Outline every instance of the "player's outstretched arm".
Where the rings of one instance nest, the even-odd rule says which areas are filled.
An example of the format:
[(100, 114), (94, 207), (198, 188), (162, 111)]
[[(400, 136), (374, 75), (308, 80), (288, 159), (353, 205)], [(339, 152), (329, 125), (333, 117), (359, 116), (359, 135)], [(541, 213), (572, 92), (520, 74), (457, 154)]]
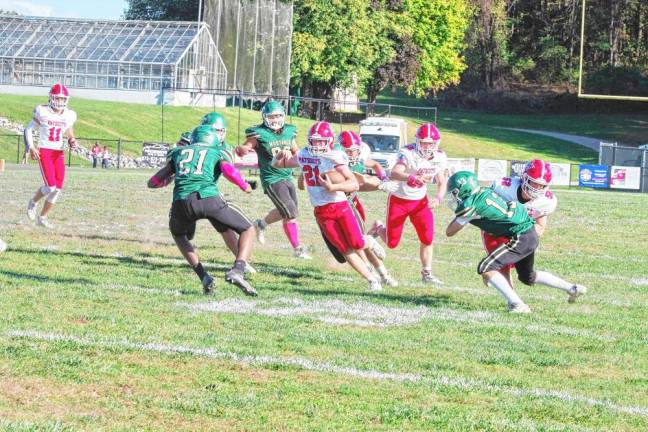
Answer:
[(273, 158), (271, 165), (275, 168), (295, 168), (299, 166), (298, 159), (297, 155), (292, 153), (289, 149), (285, 151), (279, 151)]
[(66, 132), (68, 139), (68, 144), (71, 150), (75, 150), (77, 146), (77, 141), (75, 137), (74, 132), (72, 127), (70, 127)]
[(458, 233), (464, 226), (466, 225), (457, 220), (460, 218), (455, 218), (448, 226), (446, 230), (446, 236), (451, 237)]
[(231, 164), (224, 161), (220, 161), (220, 167), (221, 171), (226, 179), (237, 186), (243, 191), (247, 193), (251, 193), (252, 189), (251, 185), (245, 181), (240, 172)]
[(365, 166), (373, 171), (380, 180), (383, 181), (388, 180), (389, 178), (386, 174), (379, 162), (376, 161), (372, 159), (367, 159), (365, 162)]
[(547, 215), (539, 217), (534, 221), (536, 222), (534, 226), (534, 228), (539, 238), (540, 237), (544, 234), (547, 226)]
[(173, 181), (174, 176), (174, 172), (172, 164), (168, 163), (156, 173), (148, 180), (147, 184), (148, 188), (161, 188), (166, 186)]
[(235, 152), (238, 156), (242, 157), (249, 153), (252, 150), (256, 149), (258, 142), (256, 138), (252, 136), (251, 136), (246, 138), (246, 139), (242, 144), (235, 148)]
[(448, 178), (446, 174), (445, 170), (436, 174), (435, 178), (437, 185), (437, 189), (435, 197), (433, 200), (432, 207), (438, 207), (442, 203), (444, 195), (446, 195)]

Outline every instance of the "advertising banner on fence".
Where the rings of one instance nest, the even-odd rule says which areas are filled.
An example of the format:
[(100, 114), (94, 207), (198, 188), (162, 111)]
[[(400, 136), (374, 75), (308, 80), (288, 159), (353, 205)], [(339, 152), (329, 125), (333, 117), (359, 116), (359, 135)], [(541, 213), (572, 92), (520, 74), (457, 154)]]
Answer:
[(604, 165), (579, 165), (579, 181), (578, 185), (582, 187), (603, 188), (608, 188), (608, 167)]
[(507, 161), (505, 160), (479, 159), (478, 168), (478, 173), (477, 173), (479, 181), (493, 181), (501, 178), (507, 176)]
[(550, 163), (552, 175), (552, 180), (551, 184), (557, 186), (570, 186), (571, 170), (571, 164), (565, 163), (554, 163)]
[(640, 184), (641, 168), (639, 167), (611, 166), (610, 183), (610, 188), (619, 189), (625, 189), (640, 190)]
[(143, 143), (142, 152), (142, 161), (149, 166), (155, 168), (159, 168), (163, 166), (166, 162), (166, 156), (169, 149), (169, 144), (149, 143)]
[(514, 177), (516, 176), (520, 178), (528, 161), (513, 160), (511, 162), (510, 160), (509, 176)]
[(459, 171), (466, 171), (475, 172), (475, 158), (447, 158), (447, 164), (449, 172), (449, 175), (453, 175), (455, 173)]

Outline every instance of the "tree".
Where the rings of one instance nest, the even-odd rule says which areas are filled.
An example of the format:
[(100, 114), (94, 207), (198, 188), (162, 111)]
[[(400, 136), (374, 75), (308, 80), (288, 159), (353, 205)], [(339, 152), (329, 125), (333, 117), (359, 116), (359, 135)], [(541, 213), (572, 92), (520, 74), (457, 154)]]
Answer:
[(404, 0), (404, 6), (412, 25), (412, 41), (421, 50), (418, 58), (420, 68), (413, 83), (407, 87), (408, 93), (422, 96), (431, 92), (434, 93), (460, 81), (461, 74), (466, 66), (461, 54), (464, 47), (464, 37), (468, 24), (469, 11), (464, 0)]
[(384, 32), (384, 17), (372, 13), (369, 2), (365, 0), (303, 0), (294, 4), (294, 13), (291, 68), (291, 77), (293, 84), (301, 84), (304, 89), (303, 94), (323, 98), (330, 98), (334, 87), (349, 88), (356, 83), (361, 89), (372, 76), (375, 68), (391, 59), (394, 54), (392, 43)]
[(127, 0), (128, 6), (125, 12), (125, 19), (130, 20), (151, 20), (174, 21), (196, 21), (198, 17), (199, 0)]

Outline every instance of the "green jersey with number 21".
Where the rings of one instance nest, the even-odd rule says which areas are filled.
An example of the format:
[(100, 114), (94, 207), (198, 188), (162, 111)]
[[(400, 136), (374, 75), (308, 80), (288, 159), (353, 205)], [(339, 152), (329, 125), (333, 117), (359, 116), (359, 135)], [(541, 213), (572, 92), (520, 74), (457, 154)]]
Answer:
[(534, 224), (534, 220), (528, 215), (524, 205), (514, 202), (506, 202), (490, 188), (482, 188), (480, 191), (470, 196), (459, 204), (455, 213), (456, 217), (469, 219), (471, 224), (494, 236), (501, 237), (511, 237), (525, 232), (532, 228)]
[(200, 143), (187, 146), (177, 147), (170, 152), (166, 157), (171, 164), (175, 173), (175, 185), (173, 193), (173, 201), (184, 199), (192, 193), (197, 192), (201, 198), (216, 196), (220, 194), (216, 183), (218, 170), (223, 157), (221, 148)]

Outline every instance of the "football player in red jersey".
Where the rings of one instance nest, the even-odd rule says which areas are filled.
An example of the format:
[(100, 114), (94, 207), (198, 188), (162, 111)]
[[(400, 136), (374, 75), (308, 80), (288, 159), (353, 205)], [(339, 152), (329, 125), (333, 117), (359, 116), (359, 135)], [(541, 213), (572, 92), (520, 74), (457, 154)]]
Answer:
[[(36, 192), (27, 207), (27, 215), (30, 220), (37, 220), (38, 225), (49, 229), (54, 228), (48, 219), (48, 214), (54, 206), (62, 190), (65, 177), (64, 135), (67, 134), (67, 142), (71, 149), (76, 148), (76, 141), (73, 131), (73, 126), (77, 117), (75, 112), (67, 108), (69, 97), (69, 91), (63, 84), (57, 83), (49, 90), (49, 104), (38, 105), (34, 110), (33, 118), (24, 130), (24, 137), (26, 149), (34, 160), (38, 160), (44, 184)], [(44, 197), (46, 202), (37, 218), (36, 203)], [(39, 138), (38, 145), (34, 145), (32, 132), (37, 126), (39, 131)]]

